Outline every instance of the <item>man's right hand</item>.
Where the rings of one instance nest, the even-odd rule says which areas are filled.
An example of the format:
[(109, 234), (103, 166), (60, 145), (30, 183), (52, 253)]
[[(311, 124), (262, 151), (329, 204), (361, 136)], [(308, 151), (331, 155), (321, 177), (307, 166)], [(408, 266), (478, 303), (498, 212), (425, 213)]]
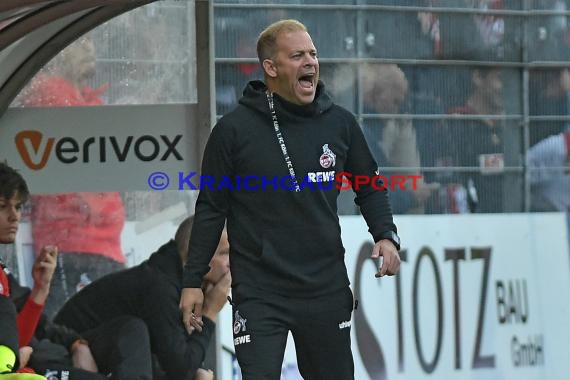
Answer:
[(180, 304), (179, 306), (183, 315), (183, 322), (189, 334), (193, 334), (194, 330), (202, 331), (203, 322), (202, 321), (202, 307), (204, 300), (204, 295), (201, 288), (183, 288), (181, 295)]
[(231, 275), (229, 271), (215, 284), (210, 283), (206, 286), (205, 293), (205, 298), (203, 310), (203, 315), (213, 321), (216, 321), (217, 316), (227, 301), (231, 284)]

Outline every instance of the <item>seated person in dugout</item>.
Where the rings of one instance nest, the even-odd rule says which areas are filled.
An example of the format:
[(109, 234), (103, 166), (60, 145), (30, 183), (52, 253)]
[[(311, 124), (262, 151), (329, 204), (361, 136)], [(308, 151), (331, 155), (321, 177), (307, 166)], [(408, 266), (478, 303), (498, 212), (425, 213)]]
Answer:
[[(49, 379), (62, 379), (67, 377), (68, 380), (101, 380), (105, 379), (122, 380), (138, 379), (143, 380), (150, 380), (152, 375), (152, 369), (150, 365), (140, 364), (148, 362), (151, 355), (150, 346), (146, 325), (142, 320), (129, 316), (118, 320), (108, 326), (108, 335), (112, 335), (114, 339), (102, 341), (95, 339), (88, 341), (82, 336), (71, 329), (50, 322), (45, 314), (42, 314), (30, 344), (33, 351), (27, 365), (37, 373), (45, 375)], [(11, 296), (16, 307), (20, 307), (30, 290), (13, 282), (13, 276), (9, 275)]]
[[(24, 368), (28, 363), (33, 350), (29, 345), (37, 328), (41, 315), (44, 303), (49, 293), (50, 284), (56, 264), (57, 252), (56, 247), (44, 247), (40, 256), (35, 260), (32, 270), (32, 276), (34, 283), (33, 289), (24, 293), (20, 292), (21, 288), (4, 263), (0, 261), (0, 372), (4, 376), (13, 371), (33, 372), (32, 368)], [(18, 172), (4, 163), (0, 163), (0, 244), (14, 244), (21, 219), (23, 205), (29, 197), (29, 192), (26, 182)], [(18, 293), (19, 299), (13, 296)], [(34, 378), (44, 378), (38, 375)]]
[(213, 373), (200, 368), (211, 337), (214, 331), (216, 318), (227, 299), (231, 282), (229, 270), (229, 246), (226, 233), (222, 234), (217, 250), (210, 264), (210, 271), (205, 275), (203, 286), (205, 294), (205, 300), (203, 308), (204, 324), (201, 332), (188, 333), (182, 322), (179, 307), (182, 279), (182, 268), (187, 260), (189, 238), (193, 222), (193, 216), (183, 221), (176, 232), (175, 239), (166, 243), (150, 256), (150, 258), (137, 266), (105, 276), (91, 283), (65, 303), (54, 319), (55, 322), (76, 330), (87, 337), (99, 335), (101, 327), (119, 317), (127, 315), (135, 316), (145, 321), (149, 332), (151, 349), (159, 368), (155, 368), (154, 379), (161, 379), (164, 374), (164, 379), (213, 379)]
[[(32, 276), (34, 283), (33, 291), (26, 300), (23, 308), (18, 312), (11, 296), (9, 273), (4, 263), (0, 261), (0, 315), (0, 369), (1, 373), (20, 371), (27, 363), (31, 350), (28, 346), (35, 330), (45, 302), (49, 292), (49, 285), (56, 265), (57, 251), (54, 247), (46, 247), (35, 262), (32, 269)], [(21, 219), (23, 205), (29, 197), (29, 192), (26, 182), (18, 172), (4, 163), (0, 163), (0, 244), (10, 244), (14, 243)]]
[[(21, 286), (16, 279), (3, 264), (0, 273), (0, 363), (0, 377), (11, 371), (23, 371), (27, 374), (15, 374), (17, 379), (45, 378), (31, 373), (45, 374), (49, 378), (61, 378), (65, 371), (69, 380), (78, 379), (86, 380), (109, 379), (105, 375), (97, 373), (97, 367), (89, 346), (81, 336), (70, 329), (50, 323), (42, 312), (45, 301), (49, 294), (52, 276), (56, 266), (58, 252), (56, 247), (45, 246), (35, 261), (32, 270), (33, 285), (32, 289)], [(22, 207), (28, 198), (29, 192), (25, 181), (18, 172), (5, 164), (0, 163), (0, 244), (10, 244), (14, 243), (22, 214)], [(145, 353), (144, 347), (137, 351), (130, 349), (114, 362), (112, 379), (128, 379), (120, 376), (122, 366), (129, 366), (138, 353)], [(132, 332), (135, 337), (145, 336), (146, 326), (141, 322), (142, 329)], [(150, 349), (147, 338), (146, 354), (143, 358), (150, 358)], [(108, 348), (110, 352), (116, 352)]]

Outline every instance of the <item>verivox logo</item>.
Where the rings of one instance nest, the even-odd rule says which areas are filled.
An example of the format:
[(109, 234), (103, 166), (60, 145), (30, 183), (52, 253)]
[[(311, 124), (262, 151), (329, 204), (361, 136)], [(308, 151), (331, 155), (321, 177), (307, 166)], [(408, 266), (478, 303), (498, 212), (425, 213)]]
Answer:
[(18, 152), (26, 166), (33, 170), (40, 170), (45, 167), (53, 155), (60, 163), (71, 164), (79, 161), (85, 163), (96, 162), (103, 163), (114, 158), (119, 162), (123, 162), (129, 157), (133, 156), (138, 160), (146, 162), (155, 160), (160, 156), (159, 161), (166, 161), (172, 154), (176, 160), (183, 160), (181, 154), (177, 151), (176, 146), (183, 136), (179, 134), (171, 138), (163, 134), (158, 137), (150, 135), (134, 136), (128, 136), (122, 140), (115, 136), (107, 136), (89, 137), (81, 142), (72, 137), (62, 137), (57, 139), (53, 137), (44, 137), (41, 132), (34, 130), (25, 130), (18, 133), (15, 137), (15, 142)]
[(47, 163), (49, 155), (51, 152), (55, 138), (50, 138), (46, 139), (46, 144), (43, 149), (43, 153), (37, 163), (33, 161), (29, 151), (26, 146), (26, 141), (29, 141), (35, 157), (36, 159), (41, 150), (40, 146), (42, 143), (42, 134), (37, 131), (22, 131), (17, 134), (15, 138), (16, 147), (22, 159), (26, 166), (33, 170), (41, 170)]

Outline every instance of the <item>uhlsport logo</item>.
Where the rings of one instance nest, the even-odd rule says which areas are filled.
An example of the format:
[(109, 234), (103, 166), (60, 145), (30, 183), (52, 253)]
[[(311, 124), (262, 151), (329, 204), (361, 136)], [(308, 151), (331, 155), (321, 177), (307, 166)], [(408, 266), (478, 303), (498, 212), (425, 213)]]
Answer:
[(339, 328), (340, 329), (350, 328), (351, 326), (351, 322), (349, 319), (348, 321), (344, 321), (338, 324)]
[(32, 170), (40, 170), (44, 168), (52, 157), (63, 164), (72, 164), (78, 162), (88, 163), (92, 162), (103, 163), (109, 161), (122, 162), (133, 156), (140, 161), (147, 162), (156, 160), (167, 161), (172, 155), (176, 160), (183, 161), (182, 156), (175, 146), (180, 142), (182, 135), (177, 135), (172, 138), (166, 135), (154, 136), (150, 135), (118, 137), (114, 136), (94, 136), (81, 140), (68, 136), (59, 138), (51, 137), (46, 137), (40, 132), (36, 130), (25, 130), (18, 133), (15, 137), (15, 145), (22, 160), (26, 166)]

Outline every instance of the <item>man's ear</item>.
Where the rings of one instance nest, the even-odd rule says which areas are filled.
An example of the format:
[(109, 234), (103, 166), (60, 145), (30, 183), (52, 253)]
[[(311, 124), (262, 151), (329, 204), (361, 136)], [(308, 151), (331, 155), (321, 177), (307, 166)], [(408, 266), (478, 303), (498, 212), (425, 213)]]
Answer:
[(277, 71), (276, 67), (271, 59), (265, 59), (262, 64), (265, 72), (269, 77), (274, 78), (277, 76)]

